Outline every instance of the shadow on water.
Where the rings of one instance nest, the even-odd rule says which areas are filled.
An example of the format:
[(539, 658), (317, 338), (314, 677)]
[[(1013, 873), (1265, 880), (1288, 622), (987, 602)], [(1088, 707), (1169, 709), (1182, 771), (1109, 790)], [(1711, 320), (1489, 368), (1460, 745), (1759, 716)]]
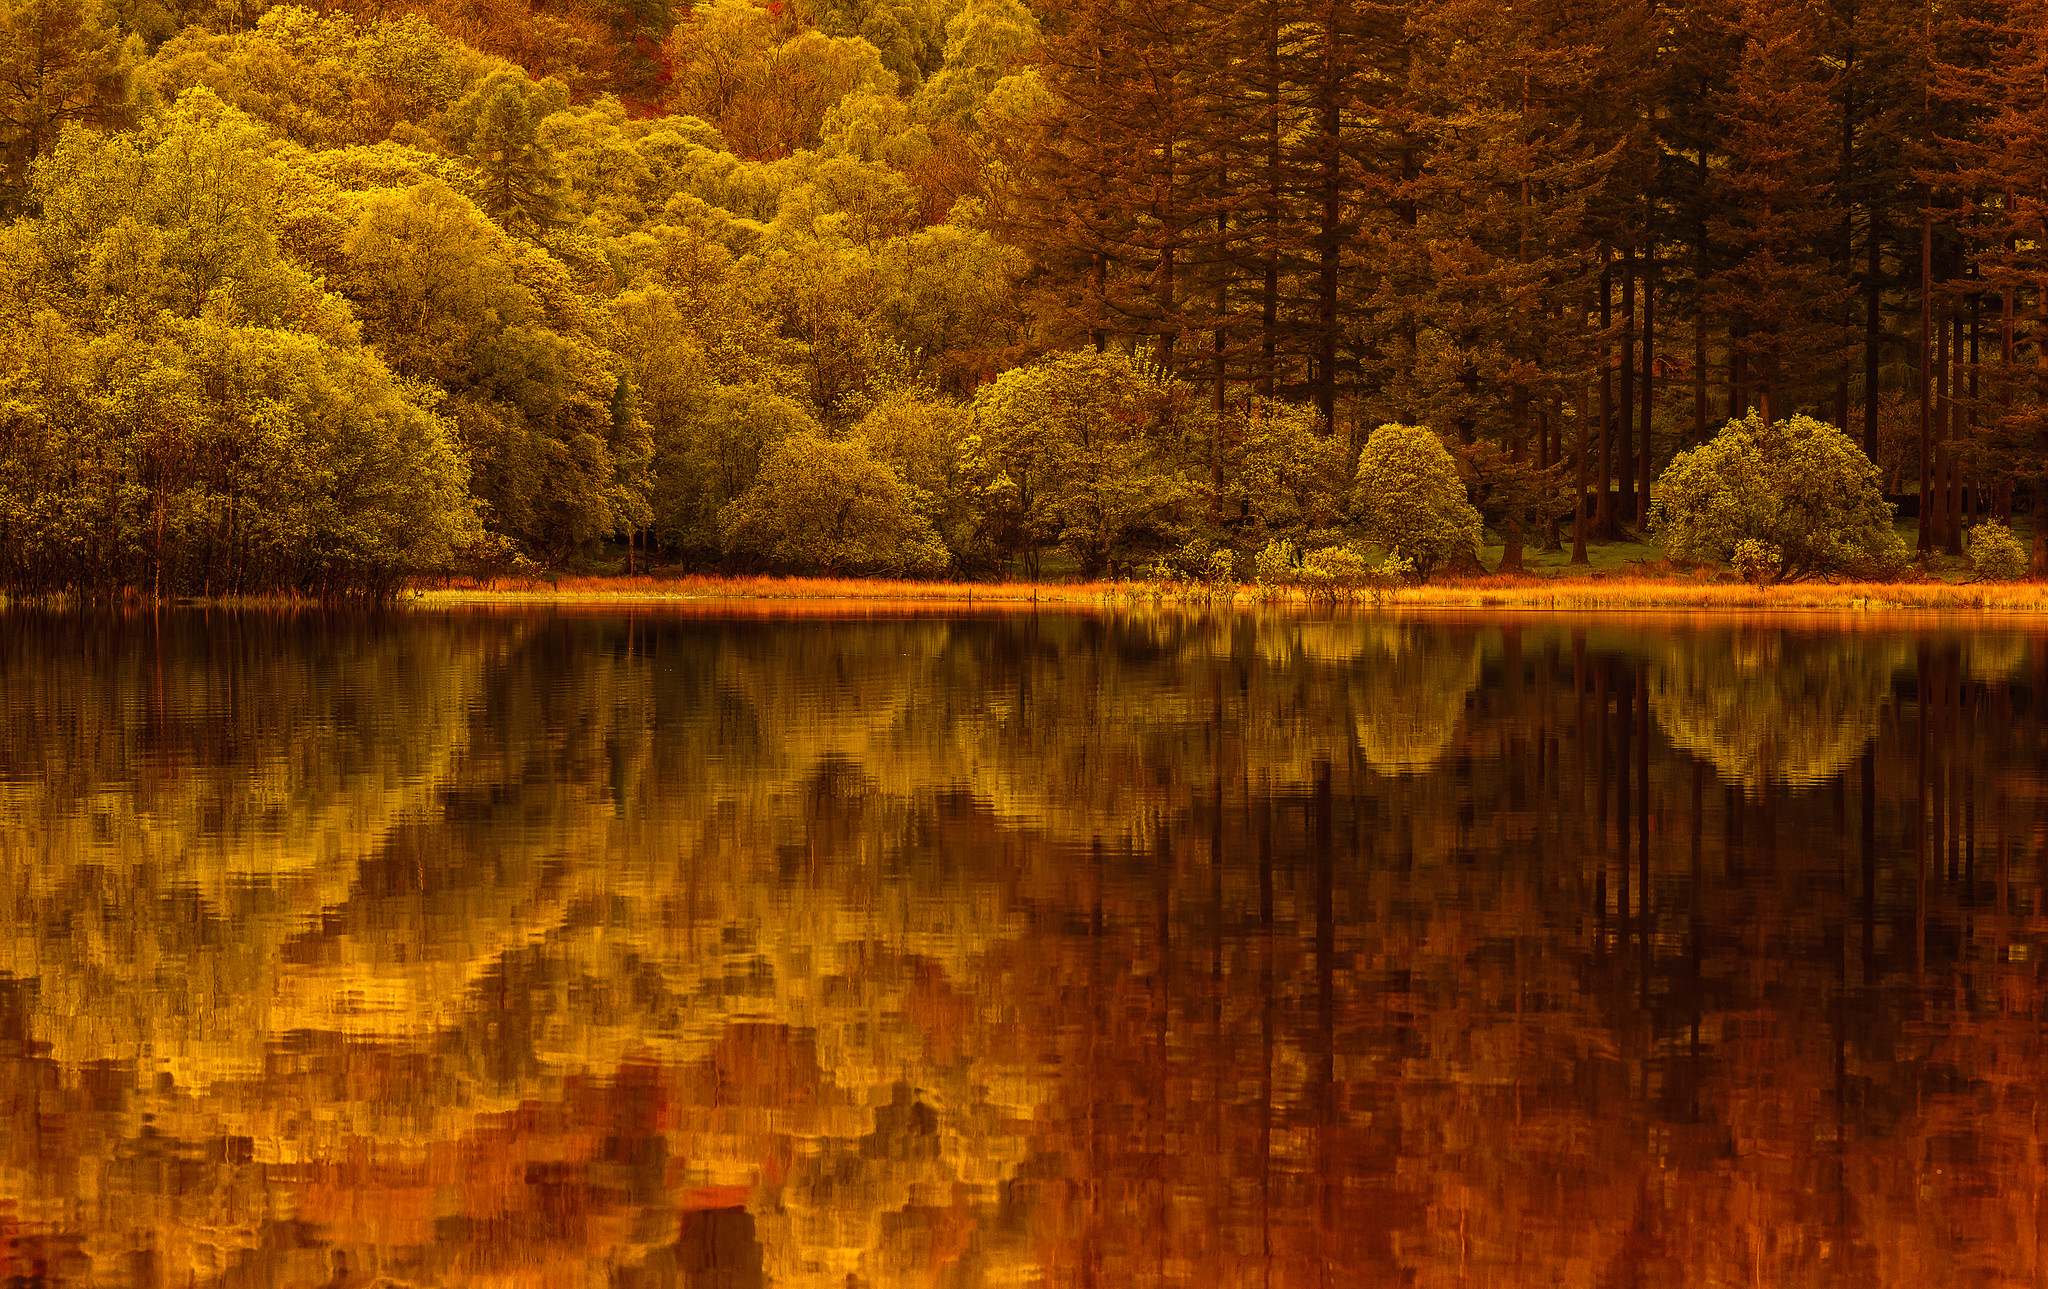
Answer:
[(1923, 628), (1843, 633), (1782, 621), (1191, 618), (1065, 614), (777, 619), (646, 614), (267, 615), (193, 611), (128, 617), (0, 613), (0, 1279), (14, 1285), (758, 1285), (2007, 1284), (2041, 1278), (2042, 887), (2048, 831), (2048, 634)]

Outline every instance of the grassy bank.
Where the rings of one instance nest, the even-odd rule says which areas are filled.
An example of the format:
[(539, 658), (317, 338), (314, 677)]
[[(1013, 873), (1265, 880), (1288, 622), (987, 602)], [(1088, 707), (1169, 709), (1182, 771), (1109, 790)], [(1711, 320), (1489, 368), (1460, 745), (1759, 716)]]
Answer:
[(2048, 583), (1960, 583), (1930, 578), (1925, 581), (1809, 583), (1759, 587), (1738, 583), (1700, 582), (1678, 577), (1632, 576), (1573, 578), (1518, 577), (1480, 579), (1402, 589), (1389, 597), (1390, 602), (1409, 607), (1491, 607), (1558, 610), (1618, 609), (1755, 611), (1822, 609), (2048, 613)]
[(527, 577), (458, 582), (413, 591), (409, 600), (421, 605), (452, 604), (607, 602), (736, 602), (834, 601), (910, 605), (1016, 605), (1049, 604), (1100, 605), (1141, 584), (1109, 582), (1013, 582), (985, 583), (856, 578), (697, 575), (672, 577), (644, 575)]
[[(891, 611), (969, 607), (997, 609), (1045, 606), (1093, 607), (1152, 604), (1325, 606), (1332, 601), (1295, 590), (1241, 586), (1205, 587), (1142, 582), (924, 582), (875, 579), (692, 576), (670, 579), (642, 575), (628, 577), (520, 578), (416, 590), (409, 599), (416, 605), (589, 605), (658, 604), (729, 609), (750, 605), (779, 612), (796, 603)], [(2048, 583), (1955, 582), (1934, 577), (1885, 583), (1812, 582), (1762, 588), (1679, 571), (1605, 571), (1576, 575), (1499, 575), (1454, 579), (1354, 598), (1355, 602), (1396, 609), (1627, 610), (1716, 610), (1746, 612), (1777, 610), (1922, 611), (2048, 613)]]

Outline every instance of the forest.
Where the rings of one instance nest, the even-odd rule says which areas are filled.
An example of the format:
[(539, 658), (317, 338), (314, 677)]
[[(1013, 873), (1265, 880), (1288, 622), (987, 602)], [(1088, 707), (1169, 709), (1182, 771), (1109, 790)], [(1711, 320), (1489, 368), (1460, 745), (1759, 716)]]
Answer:
[[(1661, 472), (1732, 420), (1805, 415), (1848, 431), (1932, 557), (1960, 554), (1970, 524), (2035, 512), (2048, 480), (2048, 4), (2035, 0), (1908, 6), (1889, 0), (1532, 3), (1146, 0), (351, 0), (317, 10), (245, 0), (0, 0), (0, 592), (152, 595), (381, 594), (425, 575), (660, 567), (975, 577), (1114, 576), (1164, 564), (1249, 571), (1259, 552), (1343, 546), (1385, 479), (1360, 463), (1376, 426), (1427, 426), (1511, 571), (1528, 551), (1632, 538)], [(2048, 575), (2048, 532), (2034, 524), (2032, 573)]]

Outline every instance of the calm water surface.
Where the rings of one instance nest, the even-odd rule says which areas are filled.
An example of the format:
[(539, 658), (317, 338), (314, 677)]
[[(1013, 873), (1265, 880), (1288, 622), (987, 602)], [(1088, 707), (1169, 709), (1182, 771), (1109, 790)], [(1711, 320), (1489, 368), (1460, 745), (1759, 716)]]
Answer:
[(1779, 619), (1266, 620), (1088, 616), (269, 615), (189, 612), (123, 618), (0, 614), (0, 1280), (15, 1286), (1314, 1286), (2040, 1285), (2048, 1272), (2044, 1153), (2048, 634), (1931, 625), (1840, 631)]

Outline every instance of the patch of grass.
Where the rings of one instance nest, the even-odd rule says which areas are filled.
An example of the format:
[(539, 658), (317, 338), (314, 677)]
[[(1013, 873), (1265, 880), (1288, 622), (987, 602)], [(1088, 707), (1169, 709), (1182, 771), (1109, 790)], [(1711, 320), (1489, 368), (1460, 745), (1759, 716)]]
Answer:
[(1390, 599), (1401, 607), (1472, 607), (1559, 610), (1617, 609), (1754, 611), (1790, 609), (1831, 609), (1851, 611), (1917, 610), (1968, 612), (2048, 612), (2048, 583), (1955, 583), (1937, 578), (1886, 583), (1816, 582), (1760, 587), (1739, 583), (1678, 580), (1674, 577), (1641, 576), (1575, 580), (1500, 576), (1404, 588)]
[[(1571, 565), (1571, 543), (1569, 526), (1561, 526), (1561, 549), (1543, 552), (1534, 542), (1524, 548), (1524, 569), (1531, 576), (1576, 578), (1620, 574), (1651, 576), (1672, 575), (1701, 581), (1700, 570), (1673, 571), (1661, 545), (1632, 531), (1629, 540), (1603, 543), (1587, 541), (1588, 565)], [(1951, 583), (1969, 583), (1975, 575), (1967, 558), (1946, 555), (1938, 548), (1924, 560), (1915, 580), (1936, 579)], [(1917, 520), (1896, 520), (1895, 530), (1909, 549), (1915, 548), (1918, 540)], [(1505, 546), (1496, 540), (1480, 549), (1481, 562), (1489, 569), (1496, 568)], [(2016, 516), (2011, 527), (2024, 548), (2031, 542), (2031, 516)], [(1706, 570), (1706, 580), (1713, 580), (1717, 570)]]
[[(425, 607), (542, 605), (593, 609), (657, 604), (667, 611), (776, 615), (949, 612), (965, 607), (997, 611), (1049, 606), (1076, 608), (1138, 608), (1169, 605), (1215, 609), (1273, 607), (1330, 608), (1332, 600), (1301, 590), (1127, 582), (974, 584), (846, 579), (690, 577), (669, 581), (647, 578), (538, 579), (414, 592), (412, 603)], [(1671, 611), (1745, 612), (1808, 610), (1862, 613), (1904, 610), (1955, 613), (2048, 613), (2048, 583), (1956, 583), (1936, 577), (1887, 583), (1808, 583), (1763, 587), (1681, 573), (1655, 572), (1566, 577), (1531, 574), (1449, 578), (1381, 593), (1359, 592), (1347, 602), (1390, 610)]]
[(410, 599), (417, 604), (549, 603), (649, 601), (849, 601), (907, 603), (1029, 604), (1044, 602), (1097, 603), (1127, 584), (1100, 582), (1052, 583), (1037, 582), (969, 583), (853, 578), (695, 575), (672, 577), (642, 576), (566, 575), (454, 581), (442, 586), (414, 590)]
[[(1589, 540), (1587, 544), (1588, 565), (1572, 565), (1570, 533), (1567, 528), (1561, 535), (1563, 540), (1559, 550), (1546, 552), (1533, 543), (1524, 547), (1524, 570), (1535, 576), (1583, 576), (1594, 573), (1639, 571), (1651, 566), (1664, 567), (1667, 561), (1662, 546), (1635, 536), (1625, 541), (1598, 543)], [(1497, 567), (1504, 545), (1496, 542), (1481, 549), (1481, 561), (1489, 569)]]

